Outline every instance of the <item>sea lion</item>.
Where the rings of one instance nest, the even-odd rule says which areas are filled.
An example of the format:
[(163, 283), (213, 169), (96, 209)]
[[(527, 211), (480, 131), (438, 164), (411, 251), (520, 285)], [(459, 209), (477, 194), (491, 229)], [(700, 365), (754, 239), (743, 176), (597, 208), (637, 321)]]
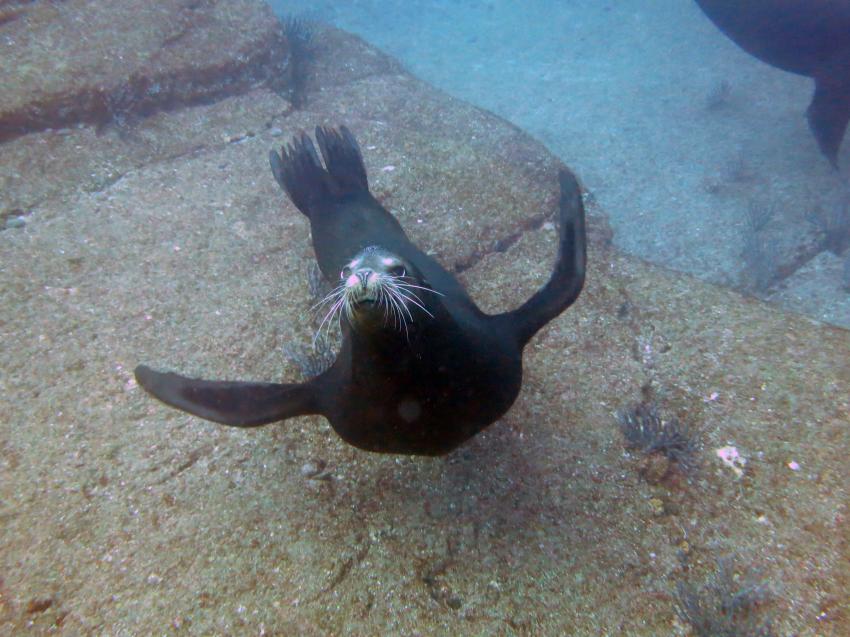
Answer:
[(822, 152), (833, 166), (837, 168), (837, 157), (850, 117), (850, 0), (695, 0), (703, 12), (736, 44), (755, 57), (782, 70), (811, 77), (815, 80), (815, 92), (807, 113), (808, 123)]
[(206, 419), (231, 426), (252, 427), (306, 414), (322, 414), (346, 442), (369, 451), (404, 454), (437, 455), (447, 453), (498, 419), (514, 403), (522, 381), (522, 350), (533, 334), (577, 300), (584, 283), (586, 256), (585, 217), (580, 188), (573, 174), (560, 170), (559, 247), (557, 260), (549, 281), (517, 310), (491, 316), (480, 311), (456, 278), (409, 240), (398, 221), (371, 195), (359, 145), (345, 126), (338, 129), (317, 128), (315, 134), (324, 162), (324, 167), (310, 138), (304, 132), (278, 153), (270, 152), (271, 172), (296, 207), (309, 218), (317, 261), (324, 276), (340, 283), (327, 299), (331, 307), (327, 320), (340, 315), (342, 346), (331, 368), (304, 383), (290, 384), (198, 380), (139, 366), (134, 370), (138, 384), (164, 403)]

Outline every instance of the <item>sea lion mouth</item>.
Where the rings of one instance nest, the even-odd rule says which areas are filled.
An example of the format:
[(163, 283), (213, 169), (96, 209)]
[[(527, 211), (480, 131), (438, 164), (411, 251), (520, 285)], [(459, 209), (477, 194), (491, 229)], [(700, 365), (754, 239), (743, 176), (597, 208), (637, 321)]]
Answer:
[(407, 334), (410, 328), (423, 319), (423, 315), (433, 318), (430, 300), (424, 299), (423, 294), (442, 296), (413, 273), (412, 266), (377, 249), (367, 249), (340, 270), (340, 284), (315, 306), (329, 306), (328, 310), (321, 322), (319, 333), (326, 324), (329, 328), (336, 317), (341, 321), (344, 317), (352, 327), (370, 330), (381, 327), (398, 331)]
[(381, 302), (380, 291), (375, 289), (351, 288), (346, 291), (351, 308), (352, 307), (367, 305), (379, 305)]
[(423, 304), (420, 298), (399, 287), (401, 281), (385, 275), (380, 275), (370, 280), (368, 285), (349, 287), (346, 292), (348, 299), (347, 308), (342, 308), (352, 325), (364, 327), (368, 324), (394, 328), (399, 331), (405, 331), (416, 322), (416, 307), (430, 314)]

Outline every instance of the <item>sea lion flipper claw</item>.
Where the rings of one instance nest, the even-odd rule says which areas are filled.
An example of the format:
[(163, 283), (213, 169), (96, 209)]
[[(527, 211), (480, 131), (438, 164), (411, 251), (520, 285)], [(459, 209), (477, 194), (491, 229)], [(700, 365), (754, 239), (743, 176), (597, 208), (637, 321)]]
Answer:
[(188, 378), (171, 372), (158, 372), (141, 364), (135, 370), (135, 376), (139, 385), (164, 403), (205, 419), (231, 426), (246, 427), (259, 426), (291, 417), (319, 412), (312, 383), (292, 384), (262, 383), (231, 381), (212, 381)]
[(286, 185), (283, 173), (283, 166), (281, 156), (275, 151), (273, 150), (269, 152), (269, 161), (273, 176), (282, 189), (286, 190)]

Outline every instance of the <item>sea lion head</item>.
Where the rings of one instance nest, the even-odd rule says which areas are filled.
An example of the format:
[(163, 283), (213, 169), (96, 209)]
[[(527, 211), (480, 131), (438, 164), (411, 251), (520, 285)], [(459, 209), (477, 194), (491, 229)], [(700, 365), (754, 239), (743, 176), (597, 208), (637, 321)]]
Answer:
[(369, 246), (357, 254), (340, 271), (341, 310), (350, 323), (356, 328), (379, 327), (391, 327), (405, 332), (424, 317), (434, 316), (428, 308), (431, 301), (424, 296), (437, 294), (427, 283), (417, 268), (408, 260), (380, 246)]

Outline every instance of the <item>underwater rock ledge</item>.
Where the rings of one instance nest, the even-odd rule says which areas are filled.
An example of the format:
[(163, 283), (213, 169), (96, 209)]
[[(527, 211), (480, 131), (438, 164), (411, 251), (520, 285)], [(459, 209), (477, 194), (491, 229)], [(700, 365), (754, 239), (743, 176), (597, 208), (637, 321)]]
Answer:
[(92, 0), (66, 0), (58, 3), (41, 0), (21, 5), (14, 20), (0, 26), (3, 48), (2, 93), (0, 97), (0, 142), (37, 130), (67, 127), (82, 123), (104, 125), (118, 119), (148, 115), (158, 111), (220, 99), (262, 85), (281, 90), (287, 83), (288, 46), (279, 23), (267, 5), (249, 0), (226, 2), (201, 2), (181, 0), (160, 0), (150, 3), (116, 0), (105, 3)]

